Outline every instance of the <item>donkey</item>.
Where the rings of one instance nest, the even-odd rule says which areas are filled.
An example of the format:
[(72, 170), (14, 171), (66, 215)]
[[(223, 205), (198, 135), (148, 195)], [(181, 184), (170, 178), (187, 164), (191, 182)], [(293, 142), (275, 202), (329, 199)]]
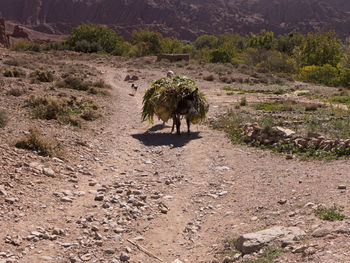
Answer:
[(195, 89), (195, 90), (188, 95), (183, 98), (178, 104), (175, 110), (172, 115), (173, 119), (173, 123), (171, 133), (174, 131), (175, 124), (176, 126), (177, 135), (180, 135), (180, 131), (181, 119), (180, 120), (181, 115), (185, 115), (188, 129), (188, 135), (190, 135), (190, 114), (194, 114), (197, 113), (196, 107), (195, 103), (198, 96), (198, 88)]

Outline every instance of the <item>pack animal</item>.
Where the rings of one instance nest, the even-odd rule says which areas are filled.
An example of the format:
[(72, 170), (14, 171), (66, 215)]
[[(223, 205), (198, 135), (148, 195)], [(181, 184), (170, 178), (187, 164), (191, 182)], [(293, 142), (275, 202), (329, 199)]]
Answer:
[(173, 123), (171, 132), (175, 131), (174, 130), (175, 124), (176, 126), (176, 130), (178, 135), (180, 135), (181, 117), (183, 114), (186, 118), (187, 125), (188, 131), (189, 136), (190, 134), (190, 115), (192, 114), (196, 114), (197, 112), (195, 103), (197, 98), (198, 98), (198, 88), (192, 92), (188, 95), (183, 98), (178, 104), (175, 110), (172, 115), (173, 117)]

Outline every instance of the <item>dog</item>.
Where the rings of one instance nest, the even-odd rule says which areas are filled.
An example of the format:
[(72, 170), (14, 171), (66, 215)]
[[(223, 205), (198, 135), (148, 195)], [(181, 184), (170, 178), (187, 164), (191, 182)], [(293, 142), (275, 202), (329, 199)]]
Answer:
[(137, 85), (133, 83), (132, 83), (131, 87), (133, 90), (133, 94), (135, 95), (137, 91), (138, 87), (138, 85)]

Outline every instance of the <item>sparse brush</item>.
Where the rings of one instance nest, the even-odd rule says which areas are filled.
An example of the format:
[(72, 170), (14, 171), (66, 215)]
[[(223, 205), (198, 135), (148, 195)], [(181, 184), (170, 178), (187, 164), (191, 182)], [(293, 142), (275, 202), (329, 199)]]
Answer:
[(68, 76), (61, 81), (57, 82), (57, 86), (60, 88), (74, 89), (75, 90), (86, 91), (89, 89), (90, 83), (83, 81), (83, 79), (77, 76), (73, 75), (72, 76)]
[(17, 142), (16, 141), (15, 147), (28, 150), (34, 151), (43, 156), (48, 156), (52, 157), (53, 156), (62, 157), (63, 153), (62, 149), (58, 142), (52, 139), (53, 138), (43, 137), (41, 133), (38, 129), (34, 128), (29, 129), (29, 134)]
[(16, 88), (11, 88), (7, 93), (7, 95), (9, 95), (13, 96), (18, 97), (24, 94), (27, 91), (24, 89), (20, 89), (22, 88), (14, 87)]
[(110, 89), (112, 88), (111, 85), (108, 84), (102, 79), (97, 80), (99, 81), (93, 82), (92, 86), (97, 88), (104, 89)]
[(6, 111), (2, 109), (0, 109), (0, 128), (4, 128), (8, 122), (9, 118), (8, 119), (8, 115)]
[(49, 71), (41, 70), (36, 70), (30, 74), (30, 78), (35, 81), (44, 82), (52, 82), (54, 79), (54, 73)]
[(98, 111), (98, 106), (94, 102), (87, 100), (78, 100), (75, 98), (71, 98), (70, 100), (64, 99), (57, 99), (53, 97), (48, 96), (42, 97), (31, 96), (27, 101), (27, 106), (31, 107), (33, 115), (37, 118), (49, 120), (54, 119), (59, 121), (63, 123), (69, 124), (80, 127), (82, 118), (83, 119), (88, 121), (92, 121), (100, 117), (102, 115)]
[(26, 75), (26, 73), (21, 69), (14, 67), (8, 67), (3, 71), (3, 75), (6, 77), (12, 77), (16, 78), (25, 77)]

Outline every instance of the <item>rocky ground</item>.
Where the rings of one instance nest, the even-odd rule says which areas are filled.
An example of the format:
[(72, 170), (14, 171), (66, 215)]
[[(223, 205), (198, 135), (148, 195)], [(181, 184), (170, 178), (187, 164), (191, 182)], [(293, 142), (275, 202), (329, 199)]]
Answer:
[[(165, 62), (155, 63), (155, 58), (127, 59), (70, 53), (49, 53), (45, 54), (15, 53), (2, 49), (1, 68), (7, 68), (10, 60), (29, 74), (38, 67), (53, 70), (57, 82), (62, 74), (73, 71), (93, 80), (102, 79), (112, 86), (107, 95), (95, 95), (80, 91), (56, 88), (53, 83), (36, 83), (27, 78), (1, 78), (0, 108), (7, 110), (10, 118), (8, 124), (0, 130), (0, 262), (197, 262), (252, 262), (263, 254), (262, 245), (285, 246), (275, 262), (350, 262), (349, 247), (350, 224), (347, 219), (333, 222), (322, 220), (315, 215), (314, 210), (320, 203), (330, 208), (333, 204), (343, 207), (342, 214), (349, 215), (349, 177), (350, 165), (348, 160), (302, 162), (297, 159), (242, 145), (232, 145), (223, 132), (211, 129), (208, 125), (193, 126), (190, 137), (184, 132), (180, 137), (170, 133), (170, 126), (157, 122), (152, 125), (140, 122), (143, 93), (153, 80), (163, 77), (169, 69), (193, 78), (207, 95), (210, 105), (209, 120), (213, 120), (241, 99), (243, 95), (228, 95), (222, 89), (225, 84), (218, 80), (206, 81), (202, 78), (218, 70), (212, 65), (203, 65), (196, 62), (171, 64)], [(81, 129), (53, 120), (34, 120), (25, 104), (30, 95), (49, 94), (56, 97), (72, 96), (93, 99), (98, 105), (103, 117), (91, 122), (84, 121)], [(26, 134), (30, 127), (37, 127), (46, 135), (59, 141), (65, 152), (62, 157), (42, 157), (33, 152), (14, 147), (14, 143)], [(124, 81), (126, 75), (137, 76), (138, 91), (132, 96), (131, 82)], [(248, 101), (258, 101), (272, 95), (260, 94), (247, 94)], [(24, 89), (20, 96), (14, 96), (8, 91), (17, 87)], [(246, 74), (230, 69), (235, 78), (249, 78)], [(233, 242), (245, 255), (232, 248)]]

